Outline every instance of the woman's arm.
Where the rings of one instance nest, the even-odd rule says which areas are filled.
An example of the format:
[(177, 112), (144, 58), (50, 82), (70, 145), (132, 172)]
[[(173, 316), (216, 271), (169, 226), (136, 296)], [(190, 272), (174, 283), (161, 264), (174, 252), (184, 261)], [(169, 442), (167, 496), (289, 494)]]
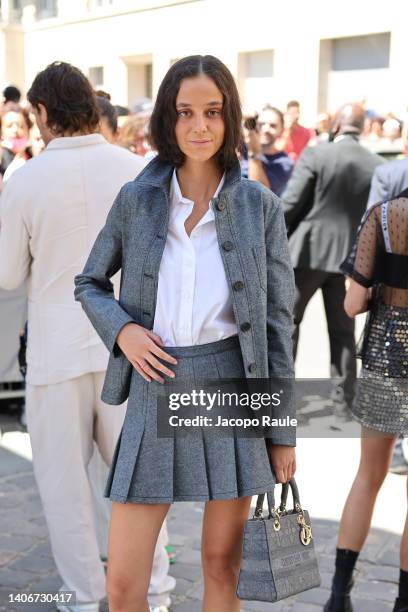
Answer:
[(93, 246), (82, 274), (75, 276), (75, 299), (80, 302), (89, 319), (109, 351), (117, 354), (120, 350), (116, 343), (116, 339), (120, 330), (128, 323), (134, 322), (131, 316), (123, 309), (115, 298), (113, 285), (110, 279), (122, 266), (122, 212), (124, 193), (124, 188), (122, 188), (115, 200), (107, 218), (105, 225), (99, 234)]
[(353, 318), (357, 315), (367, 311), (368, 307), (369, 295), (370, 290), (356, 282), (354, 279), (350, 279), (349, 284), (344, 302), (344, 308), (346, 313), (348, 317)]
[[(263, 192), (263, 198), (268, 197), (265, 203), (265, 229), (267, 280), (267, 330), (269, 377), (276, 382), (280, 379), (285, 381), (285, 391), (290, 399), (282, 403), (281, 412), (277, 417), (286, 417), (295, 418), (296, 414), (295, 396), (293, 392), (294, 378), (293, 349), (293, 315), (295, 288), (293, 268), (291, 264), (283, 213), (280, 202), (277, 197), (272, 194), (266, 196)], [(296, 444), (296, 427), (280, 427), (273, 429), (266, 439), (269, 456), (276, 478), (277, 482), (286, 482), (294, 475), (296, 468), (295, 448)]]

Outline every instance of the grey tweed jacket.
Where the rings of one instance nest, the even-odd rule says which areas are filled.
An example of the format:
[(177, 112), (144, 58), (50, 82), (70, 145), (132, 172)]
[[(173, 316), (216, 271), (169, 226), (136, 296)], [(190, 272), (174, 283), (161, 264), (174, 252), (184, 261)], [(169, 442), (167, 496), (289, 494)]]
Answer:
[[(272, 192), (258, 183), (241, 178), (238, 160), (234, 168), (227, 172), (222, 190), (210, 203), (214, 211), (218, 241), (231, 293), (245, 370), (247, 378), (293, 378), (292, 339), (294, 288), (294, 279), (287, 243), (285, 223), (279, 200)], [(110, 353), (110, 357), (101, 399), (110, 404), (120, 404), (128, 398), (132, 367), (116, 343), (117, 334), (126, 323), (134, 322), (149, 329), (153, 327), (160, 264), (168, 231), (170, 183), (173, 170), (171, 165), (154, 158), (133, 182), (125, 184), (114, 201), (105, 225), (98, 236), (82, 273), (75, 278), (75, 295)], [(110, 278), (121, 268), (120, 300), (115, 299)]]

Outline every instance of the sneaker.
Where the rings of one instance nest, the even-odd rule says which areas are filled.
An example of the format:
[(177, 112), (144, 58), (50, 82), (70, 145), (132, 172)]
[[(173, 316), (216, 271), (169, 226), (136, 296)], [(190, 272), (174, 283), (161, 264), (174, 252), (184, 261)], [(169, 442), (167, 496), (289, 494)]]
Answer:
[[(99, 612), (100, 608), (99, 602), (79, 602), (74, 604), (66, 603), (62, 603), (56, 604), (56, 609), (60, 612)], [(59, 593), (64, 593), (70, 590), (63, 584), (59, 590)]]
[(57, 604), (56, 609), (60, 612), (99, 612), (100, 609), (99, 602), (89, 602), (85, 603), (80, 603), (68, 605), (62, 604)]
[(395, 445), (390, 467), (389, 471), (395, 474), (402, 475), (408, 475), (408, 456), (407, 439), (398, 439)]
[(168, 606), (162, 605), (161, 606), (149, 607), (149, 611), (152, 612), (169, 612)]

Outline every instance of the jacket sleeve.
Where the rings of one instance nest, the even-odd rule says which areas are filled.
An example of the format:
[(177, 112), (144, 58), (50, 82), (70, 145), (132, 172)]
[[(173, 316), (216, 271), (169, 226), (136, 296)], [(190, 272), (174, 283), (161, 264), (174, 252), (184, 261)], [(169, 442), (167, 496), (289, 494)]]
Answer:
[[(275, 418), (296, 417), (295, 386), (293, 355), (293, 334), (294, 318), (293, 311), (294, 307), (295, 289), (294, 274), (290, 259), (284, 216), (280, 202), (272, 193), (269, 197), (273, 199), (273, 206), (266, 206), (265, 223), (266, 256), (267, 272), (267, 329), (269, 378), (273, 381), (282, 383), (284, 390), (282, 403), (275, 413)], [(274, 428), (270, 436), (273, 444), (281, 444), (291, 446), (296, 446), (296, 427), (280, 427)]]
[(387, 201), (390, 197), (390, 192), (389, 185), (387, 179), (387, 174), (382, 163), (375, 170), (371, 182), (370, 191), (369, 193), (367, 207), (368, 208), (377, 203)]
[(31, 257), (29, 245), (30, 237), (29, 232), (23, 214), (23, 200), (16, 190), (17, 183), (10, 180), (4, 187), (0, 201), (0, 287), (7, 290), (12, 290), (18, 287), (26, 279), (29, 274), (31, 262)]
[(316, 182), (315, 161), (316, 147), (306, 147), (302, 153), (295, 167), (282, 196), (282, 204), (289, 235), (293, 232), (298, 223), (306, 216), (313, 203), (314, 191)]
[(122, 267), (122, 235), (123, 223), (122, 214), (124, 194), (122, 188), (115, 200), (107, 218), (105, 225), (99, 234), (94, 244), (82, 274), (75, 276), (75, 299), (80, 302), (89, 319), (109, 351), (119, 355), (120, 350), (116, 342), (117, 335), (124, 325), (133, 321), (132, 317), (124, 310), (114, 296), (114, 288), (110, 278)]

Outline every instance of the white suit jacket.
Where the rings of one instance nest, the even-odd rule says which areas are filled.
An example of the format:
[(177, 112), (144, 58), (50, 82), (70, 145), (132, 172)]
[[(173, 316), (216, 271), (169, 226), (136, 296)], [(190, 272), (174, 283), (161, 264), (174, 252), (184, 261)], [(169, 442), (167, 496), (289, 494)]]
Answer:
[(74, 299), (74, 277), (82, 271), (92, 246), (105, 221), (113, 201), (123, 184), (135, 178), (145, 164), (144, 159), (107, 142), (99, 133), (83, 136), (57, 138), (51, 141), (43, 152), (14, 173), (4, 187), (0, 201), (0, 286), (6, 289), (14, 289), (28, 279), (28, 313), (27, 382), (36, 385), (52, 384), (77, 377), (89, 372), (103, 371), (107, 368), (108, 353), (80, 306)]

